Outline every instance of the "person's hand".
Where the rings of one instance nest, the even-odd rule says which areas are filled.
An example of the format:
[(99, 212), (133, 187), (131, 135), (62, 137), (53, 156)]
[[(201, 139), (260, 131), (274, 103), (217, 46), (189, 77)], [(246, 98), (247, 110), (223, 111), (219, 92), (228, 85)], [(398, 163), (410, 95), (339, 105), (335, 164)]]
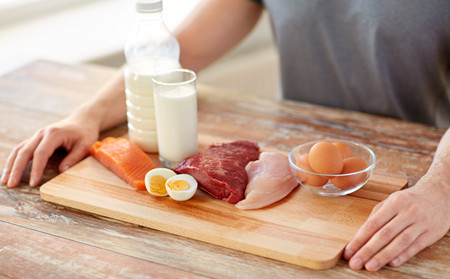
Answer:
[(388, 264), (392, 266), (399, 266), (407, 261), (419, 252), (440, 239), (448, 232), (450, 225), (450, 201), (448, 187), (441, 187), (440, 183), (449, 183), (449, 181), (442, 181), (423, 177), (420, 181), (413, 187), (394, 193), (382, 202), (375, 206), (367, 220), (347, 245), (344, 251), (344, 258), (349, 260), (349, 264), (352, 269), (360, 269), (364, 267), (370, 271), (375, 271)]
[(61, 147), (65, 148), (69, 154), (60, 162), (59, 171), (64, 171), (79, 161), (87, 155), (90, 147), (95, 141), (99, 135), (99, 131), (95, 125), (89, 125), (88, 123), (70, 118), (67, 118), (63, 120), (50, 125), (37, 131), (33, 136), (17, 145), (11, 152), (9, 156), (1, 178), (1, 183), (5, 184), (9, 187), (14, 187), (18, 185), (29, 162), (32, 161), (29, 185), (33, 187), (38, 185), (41, 179), (48, 160), (55, 150)]

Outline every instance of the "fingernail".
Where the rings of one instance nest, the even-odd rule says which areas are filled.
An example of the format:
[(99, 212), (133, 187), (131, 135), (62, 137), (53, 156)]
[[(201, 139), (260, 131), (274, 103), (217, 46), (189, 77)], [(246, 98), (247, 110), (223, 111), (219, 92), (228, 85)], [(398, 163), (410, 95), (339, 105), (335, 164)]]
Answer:
[(359, 258), (355, 258), (351, 260), (350, 263), (351, 268), (356, 269), (361, 269), (362, 267), (362, 260)]
[(377, 261), (376, 260), (373, 260), (369, 261), (366, 265), (366, 269), (369, 270), (375, 270), (377, 269), (379, 265)]
[(36, 179), (33, 177), (31, 178), (30, 179), (29, 185), (32, 187), (35, 187), (37, 183)]
[(397, 256), (397, 258), (394, 258), (391, 262), (391, 263), (393, 266), (397, 266), (400, 262), (400, 260)]
[(69, 166), (67, 165), (62, 166), (60, 168), (60, 172), (63, 172), (67, 170), (68, 168), (69, 170)]
[(344, 252), (344, 258), (348, 260), (352, 257), (354, 253), (353, 252), (352, 250), (348, 249), (347, 248)]
[(15, 181), (11, 175), (7, 183), (7, 187), (12, 187), (16, 186), (17, 183)]

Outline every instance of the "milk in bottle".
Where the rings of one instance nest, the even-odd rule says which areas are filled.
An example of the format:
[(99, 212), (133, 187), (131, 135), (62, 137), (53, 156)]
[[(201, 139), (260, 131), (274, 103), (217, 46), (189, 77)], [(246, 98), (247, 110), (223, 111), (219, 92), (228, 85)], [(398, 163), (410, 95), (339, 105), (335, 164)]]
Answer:
[(137, 13), (137, 21), (135, 27), (126, 43), (124, 51), (127, 63), (124, 73), (126, 91), (127, 107), (127, 115), (130, 140), (135, 143), (146, 152), (156, 152), (158, 151), (153, 94), (153, 88), (152, 75), (158, 71), (179, 68), (179, 45), (175, 37), (169, 31), (164, 23), (162, 15), (162, 0), (137, 0), (135, 4)]

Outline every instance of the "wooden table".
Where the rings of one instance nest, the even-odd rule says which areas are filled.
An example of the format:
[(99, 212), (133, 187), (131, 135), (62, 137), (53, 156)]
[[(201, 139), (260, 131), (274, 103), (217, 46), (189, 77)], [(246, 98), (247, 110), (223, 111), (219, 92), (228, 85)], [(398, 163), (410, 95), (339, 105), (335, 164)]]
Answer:
[[(0, 274), (6, 277), (21, 278), (379, 278), (442, 278), (450, 273), (450, 234), (422, 252), (401, 267), (396, 268), (386, 267), (375, 273), (351, 270), (345, 260), (341, 260), (334, 268), (326, 270), (314, 270), (269, 259), (126, 223), (41, 201), (38, 188), (29, 188), (27, 172), (20, 187), (10, 189), (0, 186)], [(267, 100), (203, 86), (199, 86), (199, 131), (204, 134), (229, 139), (243, 138), (256, 141), (263, 147), (287, 151), (300, 142), (320, 139), (335, 138), (355, 140), (366, 144), (374, 150), (378, 157), (377, 169), (407, 175), (411, 187), (426, 172), (444, 129), (365, 114), (315, 106), (302, 103)], [(65, 116), (79, 104), (88, 98), (114, 73), (114, 69), (90, 65), (65, 65), (47, 61), (37, 61), (0, 78), (0, 169), (2, 169), (10, 150), (22, 140), (30, 136), (39, 128)], [(65, 152), (57, 150), (46, 169), (43, 183), (58, 175), (57, 166)], [(123, 134), (127, 128), (123, 125), (102, 134), (115, 136)]]

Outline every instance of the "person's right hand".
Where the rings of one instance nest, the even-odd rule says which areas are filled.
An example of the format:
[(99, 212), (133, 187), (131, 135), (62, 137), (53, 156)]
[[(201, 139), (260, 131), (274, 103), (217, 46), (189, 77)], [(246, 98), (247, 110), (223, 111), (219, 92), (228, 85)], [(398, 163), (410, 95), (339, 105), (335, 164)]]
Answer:
[(68, 154), (62, 161), (59, 166), (61, 173), (88, 155), (90, 146), (95, 142), (99, 135), (99, 129), (94, 125), (89, 125), (88, 123), (71, 118), (67, 118), (39, 130), (31, 137), (17, 145), (11, 152), (9, 156), (1, 178), (1, 183), (5, 184), (9, 187), (16, 187), (20, 182), (23, 174), (29, 162), (32, 161), (29, 185), (33, 187), (37, 186), (42, 178), (44, 170), (50, 157), (59, 146), (65, 148)]

